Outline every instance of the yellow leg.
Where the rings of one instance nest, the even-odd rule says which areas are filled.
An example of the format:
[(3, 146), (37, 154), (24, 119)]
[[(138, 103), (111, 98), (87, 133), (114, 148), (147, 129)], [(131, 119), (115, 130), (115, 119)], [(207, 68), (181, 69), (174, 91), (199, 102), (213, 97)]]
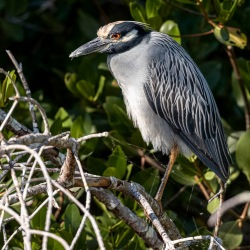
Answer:
[(178, 154), (178, 150), (177, 146), (176, 146), (171, 149), (169, 157), (169, 161), (160, 185), (156, 195), (155, 198), (156, 201), (159, 202), (161, 201), (165, 187), (167, 182), (173, 166)]

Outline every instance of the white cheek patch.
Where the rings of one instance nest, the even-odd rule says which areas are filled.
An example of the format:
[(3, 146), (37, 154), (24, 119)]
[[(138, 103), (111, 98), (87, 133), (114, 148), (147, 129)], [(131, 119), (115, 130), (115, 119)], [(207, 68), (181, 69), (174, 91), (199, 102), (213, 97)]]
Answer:
[(136, 37), (137, 37), (138, 31), (139, 30), (134, 29), (128, 33), (121, 39), (117, 40), (117, 42), (126, 42), (131, 40)]

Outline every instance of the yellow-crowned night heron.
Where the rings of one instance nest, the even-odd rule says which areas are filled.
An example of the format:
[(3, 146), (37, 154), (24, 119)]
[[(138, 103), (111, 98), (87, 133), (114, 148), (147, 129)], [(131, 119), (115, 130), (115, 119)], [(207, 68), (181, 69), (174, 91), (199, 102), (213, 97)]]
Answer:
[(218, 109), (212, 94), (205, 79), (195, 63), (183, 48), (166, 34), (152, 31), (148, 25), (142, 23), (130, 21), (118, 21), (100, 28), (97, 33), (98, 37), (80, 47), (70, 54), (71, 58), (96, 52), (109, 54), (107, 60), (109, 68), (121, 87), (128, 114), (133, 121), (135, 126), (139, 128), (143, 138), (147, 143), (151, 142), (154, 148), (170, 155), (168, 166), (156, 196), (156, 200), (161, 200), (162, 194), (170, 172), (179, 152), (186, 156), (190, 156), (192, 152), (224, 182), (226, 182), (229, 175), (229, 167), (231, 160), (223, 130)]

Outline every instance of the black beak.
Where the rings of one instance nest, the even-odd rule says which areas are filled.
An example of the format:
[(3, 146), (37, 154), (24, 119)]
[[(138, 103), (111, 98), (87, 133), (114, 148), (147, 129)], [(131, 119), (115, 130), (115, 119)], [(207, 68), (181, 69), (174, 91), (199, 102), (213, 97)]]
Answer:
[(83, 45), (70, 54), (69, 57), (71, 58), (80, 56), (85, 55), (96, 52), (101, 52), (101, 53), (106, 51), (109, 47), (110, 43), (110, 41), (106, 39), (102, 39), (98, 37)]

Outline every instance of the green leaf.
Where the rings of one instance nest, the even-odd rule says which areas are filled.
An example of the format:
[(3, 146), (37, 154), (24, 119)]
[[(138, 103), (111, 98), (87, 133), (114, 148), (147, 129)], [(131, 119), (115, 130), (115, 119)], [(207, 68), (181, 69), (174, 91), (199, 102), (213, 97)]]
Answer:
[(74, 204), (69, 204), (66, 209), (64, 214), (64, 218), (65, 226), (66, 231), (68, 231), (74, 234), (77, 230), (80, 224), (82, 218), (79, 211), (78, 207)]
[(105, 83), (105, 79), (107, 79), (103, 76), (101, 76), (99, 82), (98, 88), (96, 93), (93, 99), (93, 101), (96, 101), (103, 91), (103, 90)]
[(96, 131), (94, 126), (93, 125), (90, 115), (87, 113), (83, 114), (85, 115), (79, 116), (73, 121), (73, 123), (71, 127), (71, 133), (72, 137), (77, 138), (81, 137), (88, 134), (93, 133)]
[(127, 158), (122, 149), (120, 145), (117, 145), (110, 156), (107, 163), (108, 168), (104, 171), (104, 175), (107, 176), (114, 176), (120, 179), (122, 179), (125, 175), (127, 168)]
[(213, 0), (215, 10), (217, 13), (219, 15), (222, 9), (220, 0)]
[(87, 158), (86, 167), (87, 170), (93, 174), (98, 175), (103, 175), (103, 172), (106, 170), (107, 166), (106, 167), (105, 163), (103, 159), (96, 158), (91, 156)]
[(236, 149), (236, 160), (239, 167), (246, 176), (250, 184), (250, 152), (250, 131), (248, 131), (241, 135), (241, 136), (237, 144)]
[[(210, 187), (213, 194), (216, 194), (217, 191), (219, 186), (219, 183), (216, 177), (216, 173), (215, 175), (212, 171), (208, 171), (205, 175), (204, 179), (205, 178), (206, 180), (206, 174), (209, 173), (208, 175), (209, 175), (210, 179), (206, 181), (209, 183), (208, 184)], [(215, 178), (211, 178), (212, 176)], [(211, 173), (211, 176), (210, 174)]]
[(105, 71), (110, 72), (108, 66), (106, 62), (100, 62), (98, 65), (98, 70), (102, 70)]
[[(34, 242), (35, 239), (33, 238), (37, 236), (35, 236), (32, 237), (32, 241), (31, 244), (32, 242), (31, 249), (34, 250), (42, 248), (41, 247), (41, 243), (39, 242)], [(12, 250), (16, 250), (18, 249), (14, 249)]]
[(127, 174), (125, 180), (129, 180), (130, 176), (132, 172), (133, 166), (133, 164), (129, 164), (128, 166), (127, 164)]
[(46, 207), (42, 207), (44, 208), (41, 208), (37, 214), (35, 215), (31, 221), (32, 228), (35, 229), (41, 230), (43, 229), (45, 225), (46, 215), (47, 210)]
[(183, 157), (178, 157), (178, 163), (174, 164), (171, 175), (169, 176), (179, 183), (185, 185), (191, 186), (197, 183), (195, 179), (194, 176), (197, 175), (197, 171), (194, 166), (192, 162), (191, 162), (187, 159)]
[(236, 170), (236, 167), (232, 166), (230, 168), (230, 173), (232, 173), (229, 178), (230, 181), (232, 182), (239, 177), (240, 173), (239, 169), (237, 168)]
[(218, 208), (220, 204), (220, 202), (218, 198), (214, 198), (211, 202), (208, 203), (207, 207), (207, 211), (211, 214), (213, 214)]
[(60, 134), (62, 131), (62, 121), (60, 117), (56, 119), (51, 126), (50, 129), (51, 134), (54, 135)]
[(240, 31), (240, 30), (241, 29), (224, 26), (221, 26), (223, 27), (217, 25), (217, 26), (214, 27), (214, 35), (218, 41), (225, 45), (229, 45), (238, 47), (242, 49), (244, 49), (247, 44), (247, 38), (245, 34)]
[(131, 16), (133, 17), (133, 19), (139, 22), (141, 22), (146, 23), (147, 21), (146, 13), (144, 9), (141, 5), (134, 2), (130, 2), (129, 4)]
[[(238, 80), (236, 77), (235, 73), (233, 70), (232, 77), (232, 87), (234, 99), (236, 100), (238, 106), (242, 108), (246, 107), (245, 106), (245, 104), (242, 93)], [(246, 94), (249, 100), (250, 94), (248, 90), (245, 86), (243, 86), (245, 90)]]
[(131, 122), (128, 118), (126, 113), (124, 109), (124, 102), (120, 98), (112, 96), (107, 96), (106, 101), (103, 106), (108, 116), (108, 119), (110, 126), (117, 130), (120, 134), (126, 136), (130, 136), (131, 132), (135, 129), (134, 128)]
[(91, 117), (89, 114), (90, 113), (86, 113), (82, 116), (83, 118), (83, 125), (85, 134), (95, 133), (96, 132), (96, 128), (95, 127), (93, 124)]
[(9, 97), (13, 96), (14, 92), (14, 88), (11, 80), (12, 79), (14, 82), (15, 84), (16, 78), (15, 70), (12, 70), (9, 74), (11, 78), (11, 79), (8, 76), (6, 76), (2, 84), (0, 99), (0, 107), (4, 107), (6, 103), (7, 102)]
[(73, 122), (73, 123), (71, 127), (71, 136), (75, 138), (77, 138), (81, 137), (85, 135), (84, 131), (83, 122), (82, 116), (78, 116)]
[(146, 0), (146, 13), (148, 18), (152, 18), (153, 17), (158, 16), (158, 10), (160, 9), (161, 5), (161, 0)]
[(80, 94), (88, 100), (91, 101), (93, 101), (95, 93), (95, 86), (91, 83), (84, 80), (81, 80), (76, 83), (76, 87)]
[(142, 170), (137, 173), (132, 177), (132, 181), (136, 182), (142, 185), (149, 194), (154, 195), (158, 189), (160, 181), (159, 175), (159, 171), (154, 168), (147, 168), (149, 169)]
[(228, 137), (227, 143), (229, 148), (229, 150), (231, 154), (235, 152), (236, 151), (237, 143), (240, 137), (245, 131), (238, 131), (231, 133)]
[(209, 171), (205, 173), (204, 178), (209, 181), (215, 178), (215, 176), (216, 176), (214, 172), (210, 171)]
[(123, 249), (127, 246), (129, 246), (130, 241), (133, 236), (134, 236), (135, 232), (130, 228), (129, 228), (126, 230), (124, 230), (124, 226), (120, 228), (121, 233), (120, 231), (119, 237), (117, 237), (116, 245), (117, 249)]
[(168, 20), (164, 22), (161, 27), (159, 31), (166, 34), (170, 36), (177, 42), (180, 44), (181, 44), (180, 31), (178, 25), (178, 24), (171, 20)]
[(159, 16), (156, 16), (149, 18), (147, 23), (153, 28), (151, 29), (158, 30), (159, 30), (162, 24), (162, 18)]
[(82, 160), (83, 160), (91, 155), (94, 151), (98, 145), (99, 138), (98, 140), (98, 138), (94, 138), (90, 140), (88, 140), (84, 143), (83, 148), (82, 146), (79, 152), (80, 158)]
[(72, 93), (77, 97), (78, 97), (82, 96), (79, 94), (78, 88), (77, 90), (76, 85), (77, 75), (74, 73), (66, 73), (64, 77), (64, 81), (66, 86), (71, 92)]
[(67, 111), (63, 108), (59, 108), (58, 112), (56, 113), (55, 118), (56, 119), (60, 118), (62, 122), (62, 127), (65, 128), (70, 128), (72, 125), (72, 120)]
[(222, 22), (225, 22), (231, 19), (236, 9), (239, 2), (239, 0), (232, 1), (228, 0), (224, 0), (221, 4), (222, 8), (221, 9), (221, 13), (220, 11), (219, 17), (220, 21), (222, 18)]
[(243, 239), (243, 236), (241, 230), (238, 225), (237, 221), (229, 221), (224, 223), (223, 223), (220, 228), (218, 237), (222, 239), (224, 248), (229, 250), (232, 249), (236, 249), (241, 243)]
[[(62, 238), (68, 242), (68, 243), (72, 241), (72, 233), (68, 232), (64, 230), (60, 230), (60, 231), (56, 229), (56, 231), (54, 228), (50, 229), (50, 232)], [(52, 238), (48, 237), (48, 244), (47, 249), (65, 250), (63, 249), (65, 249), (58, 241)]]
[(231, 19), (233, 16), (235, 12), (237, 7), (239, 4), (241, 0), (229, 1), (231, 0), (223, 0), (222, 2), (219, 0), (214, 0), (214, 6), (217, 13), (218, 18), (216, 18), (216, 22), (217, 21), (221, 23), (224, 23)]
[(121, 179), (121, 177), (120, 173), (118, 169), (114, 167), (107, 167), (103, 173), (103, 176), (111, 177), (109, 176), (115, 177), (119, 179)]

